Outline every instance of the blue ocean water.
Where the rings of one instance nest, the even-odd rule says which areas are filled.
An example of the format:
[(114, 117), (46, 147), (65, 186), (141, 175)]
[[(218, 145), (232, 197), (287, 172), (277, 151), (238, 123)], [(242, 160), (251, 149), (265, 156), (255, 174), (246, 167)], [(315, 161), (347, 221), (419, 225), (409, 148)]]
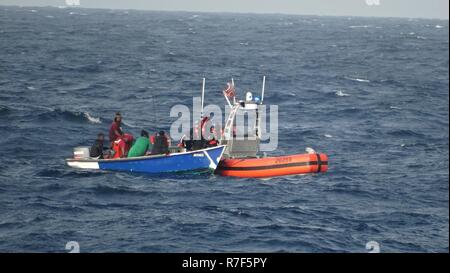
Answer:
[[(67, 241), (78, 241), (82, 252), (218, 252), (243, 251), (280, 252), (366, 252), (366, 242), (378, 241), (382, 252), (449, 252), (449, 21), (413, 19), (230, 14), (10, 7), (2, 6), (0, 10), (0, 145), (0, 252), (64, 252)], [(138, 134), (141, 128), (167, 130), (174, 119), (169, 117), (171, 107), (180, 103), (191, 105), (193, 96), (199, 96), (202, 76), (207, 78), (207, 103), (224, 104), (220, 92), (231, 77), (235, 79), (238, 89), (259, 91), (263, 74), (267, 76), (266, 103), (279, 106), (279, 149), (272, 154), (302, 153), (307, 146), (330, 156), (330, 168), (327, 174), (276, 178), (267, 180), (237, 179), (206, 175), (153, 177), (122, 173), (77, 171), (64, 166), (64, 158), (71, 156), (73, 146), (90, 144), (99, 130), (106, 133), (114, 113), (123, 112), (126, 131)]]

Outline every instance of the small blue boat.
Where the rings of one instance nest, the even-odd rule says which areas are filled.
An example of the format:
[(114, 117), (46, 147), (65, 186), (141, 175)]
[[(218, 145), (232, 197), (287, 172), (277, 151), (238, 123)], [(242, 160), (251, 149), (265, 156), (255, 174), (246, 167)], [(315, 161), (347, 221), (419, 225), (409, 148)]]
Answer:
[(131, 158), (111, 159), (79, 158), (74, 158), (66, 159), (66, 164), (71, 167), (82, 169), (94, 169), (129, 172), (148, 173), (153, 174), (177, 172), (196, 172), (209, 171), (213, 172), (216, 168), (221, 159), (225, 149), (225, 145), (220, 145), (220, 146), (185, 152), (174, 153), (166, 155), (154, 155)]

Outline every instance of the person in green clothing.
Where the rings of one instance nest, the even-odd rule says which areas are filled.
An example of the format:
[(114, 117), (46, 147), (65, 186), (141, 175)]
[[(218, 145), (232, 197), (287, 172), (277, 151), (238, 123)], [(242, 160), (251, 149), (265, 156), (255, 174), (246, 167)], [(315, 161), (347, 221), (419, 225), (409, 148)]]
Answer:
[(137, 138), (135, 142), (131, 148), (128, 153), (128, 158), (144, 156), (149, 148), (150, 148), (150, 144), (149, 135), (147, 131), (143, 130), (141, 132), (141, 137)]

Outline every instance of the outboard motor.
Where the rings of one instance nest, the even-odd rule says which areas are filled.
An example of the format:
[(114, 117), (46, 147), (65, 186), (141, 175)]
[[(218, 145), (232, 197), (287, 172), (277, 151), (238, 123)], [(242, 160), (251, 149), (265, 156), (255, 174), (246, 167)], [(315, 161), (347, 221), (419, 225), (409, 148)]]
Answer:
[(75, 147), (73, 151), (73, 158), (76, 159), (86, 159), (90, 158), (90, 148), (85, 146), (81, 146), (83, 147)]

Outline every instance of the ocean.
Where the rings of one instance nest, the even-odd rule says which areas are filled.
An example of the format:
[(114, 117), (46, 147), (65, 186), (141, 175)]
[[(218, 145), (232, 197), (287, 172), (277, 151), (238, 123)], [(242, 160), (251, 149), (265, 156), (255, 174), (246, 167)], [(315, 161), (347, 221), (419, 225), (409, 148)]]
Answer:
[[(381, 252), (449, 252), (449, 24), (446, 20), (213, 13), (169, 12), (67, 8), (39, 8), (0, 6), (0, 130), (3, 134), (0, 141), (0, 252), (66, 252), (66, 242), (77, 241), (81, 252), (366, 252), (369, 240), (377, 242)], [(267, 179), (240, 179), (210, 175), (163, 175), (159, 176), (69, 169), (63, 160), (71, 156), (73, 147), (92, 144), (98, 132), (107, 132), (115, 112), (120, 111), (124, 118), (124, 130), (138, 136), (140, 130), (168, 130), (174, 119), (169, 116), (171, 107), (180, 103), (192, 107), (192, 97), (200, 95), (202, 77), (206, 78), (206, 104), (225, 105), (221, 91), (232, 77), (241, 98), (248, 89), (259, 94), (263, 75), (267, 77), (265, 103), (279, 106), (279, 145), (271, 155), (304, 153), (306, 146), (329, 155), (328, 173)]]

